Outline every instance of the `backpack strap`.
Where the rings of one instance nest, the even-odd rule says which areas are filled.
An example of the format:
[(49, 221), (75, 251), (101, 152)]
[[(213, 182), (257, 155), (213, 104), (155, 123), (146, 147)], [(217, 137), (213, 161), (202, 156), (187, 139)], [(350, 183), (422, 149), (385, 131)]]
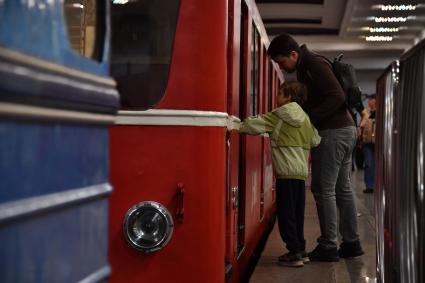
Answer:
[[(331, 65), (331, 66), (333, 70), (333, 62), (326, 57), (322, 55), (318, 55), (321, 57)], [(341, 56), (341, 59), (343, 54), (339, 54), (337, 58), (340, 56)], [(336, 58), (335, 59), (336, 61)]]
[(343, 53), (340, 54), (336, 57), (335, 57), (334, 61), (341, 61), (342, 57), (343, 57)]

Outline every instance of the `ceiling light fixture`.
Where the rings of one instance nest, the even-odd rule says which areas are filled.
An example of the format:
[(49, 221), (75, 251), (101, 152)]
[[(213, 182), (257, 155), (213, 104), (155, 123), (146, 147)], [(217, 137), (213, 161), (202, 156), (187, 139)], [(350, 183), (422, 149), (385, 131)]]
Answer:
[(405, 22), (407, 21), (407, 17), (374, 17), (375, 22), (379, 23), (384, 22)]
[(398, 32), (399, 30), (399, 28), (395, 27), (378, 27), (372, 28), (374, 27), (369, 27), (369, 31), (372, 33), (389, 33)]
[(130, 1), (128, 0), (113, 0), (112, 3), (115, 4), (126, 4)]
[(393, 10), (400, 11), (411, 11), (416, 9), (416, 5), (376, 5), (381, 7), (378, 7), (383, 11), (395, 11)]
[(84, 5), (77, 3), (73, 3), (72, 6), (74, 8), (78, 8), (83, 9), (84, 7)]
[(377, 42), (381, 42), (383, 41), (388, 42), (393, 40), (393, 37), (389, 36), (367, 36), (365, 37), (366, 41)]

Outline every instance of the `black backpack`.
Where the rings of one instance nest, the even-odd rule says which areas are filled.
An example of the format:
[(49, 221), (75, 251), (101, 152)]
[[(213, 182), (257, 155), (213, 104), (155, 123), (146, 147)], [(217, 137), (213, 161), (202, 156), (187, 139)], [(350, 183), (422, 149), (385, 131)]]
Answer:
[(333, 72), (341, 85), (345, 93), (346, 97), (346, 105), (350, 110), (354, 108), (359, 108), (359, 105), (362, 105), (361, 92), (360, 88), (358, 84), (356, 74), (354, 68), (351, 64), (347, 63), (341, 61), (343, 54), (339, 54), (334, 60), (331, 64), (333, 68)]

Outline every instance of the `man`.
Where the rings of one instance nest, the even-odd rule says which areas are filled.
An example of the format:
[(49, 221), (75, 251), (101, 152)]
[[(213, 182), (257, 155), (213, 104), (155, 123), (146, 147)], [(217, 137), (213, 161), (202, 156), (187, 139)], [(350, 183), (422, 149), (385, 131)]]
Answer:
[[(334, 74), (330, 63), (323, 57), (308, 50), (305, 45), (301, 46), (288, 34), (283, 34), (274, 38), (270, 44), (267, 53), (284, 71), (291, 73), (296, 71), (298, 80), (306, 85), (308, 89), (308, 96), (305, 109), (322, 138), (320, 145), (312, 150), (312, 190), (316, 203), (320, 224), (321, 235), (318, 239), (318, 246), (308, 255), (311, 261), (339, 261), (339, 257), (347, 258), (359, 256), (364, 253), (361, 247), (357, 230), (357, 212), (350, 183), (351, 158), (356, 136), (355, 124), (345, 104), (345, 95), (342, 88)], [(339, 249), (337, 249), (337, 207), (340, 219), (339, 228), (343, 241)]]

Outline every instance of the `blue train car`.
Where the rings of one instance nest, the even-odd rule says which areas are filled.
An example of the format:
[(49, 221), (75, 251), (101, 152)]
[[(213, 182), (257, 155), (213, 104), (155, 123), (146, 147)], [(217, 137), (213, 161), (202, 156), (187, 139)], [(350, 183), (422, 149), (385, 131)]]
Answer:
[(93, 282), (106, 281), (111, 271), (107, 258), (108, 232), (108, 197), (112, 190), (109, 180), (108, 127), (113, 123), (119, 100), (114, 81), (108, 76), (109, 30), (109, 0), (1, 0), (0, 5), (0, 282)]

